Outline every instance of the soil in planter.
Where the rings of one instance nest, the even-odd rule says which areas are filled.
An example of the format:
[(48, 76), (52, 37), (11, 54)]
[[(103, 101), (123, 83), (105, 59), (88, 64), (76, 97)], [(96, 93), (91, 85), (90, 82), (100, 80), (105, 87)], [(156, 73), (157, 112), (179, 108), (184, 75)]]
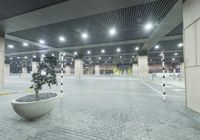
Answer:
[(16, 101), (19, 102), (27, 102), (38, 101), (47, 99), (52, 98), (58, 95), (55, 93), (40, 93), (37, 99), (35, 95), (28, 95), (17, 99)]

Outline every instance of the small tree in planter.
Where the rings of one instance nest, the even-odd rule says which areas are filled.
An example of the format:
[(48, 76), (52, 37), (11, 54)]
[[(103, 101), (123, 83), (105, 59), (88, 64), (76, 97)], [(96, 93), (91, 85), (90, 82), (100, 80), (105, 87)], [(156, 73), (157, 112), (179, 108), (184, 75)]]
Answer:
[(32, 80), (31, 80), (33, 83), (30, 88), (33, 88), (35, 91), (36, 98), (39, 98), (39, 92), (42, 88), (42, 86), (46, 84), (51, 88), (51, 85), (53, 85), (57, 84), (56, 74), (56, 70), (55, 69), (58, 64), (58, 59), (55, 57), (48, 54), (44, 59), (45, 60), (41, 63), (40, 64), (38, 68), (37, 72), (32, 75)]
[(57, 93), (47, 93), (39, 94), (39, 92), (46, 83), (51, 89), (51, 86), (57, 84), (56, 74), (56, 70), (55, 69), (58, 64), (58, 60), (57, 58), (50, 55), (46, 55), (43, 62), (39, 65), (37, 72), (32, 75), (32, 80), (30, 80), (34, 83), (30, 86), (35, 90), (35, 95), (27, 95), (13, 100), (12, 102), (12, 106), (16, 113), (28, 120), (31, 120), (39, 118), (44, 116), (48, 114), (53, 110), (58, 98), (57, 99), (58, 95)]

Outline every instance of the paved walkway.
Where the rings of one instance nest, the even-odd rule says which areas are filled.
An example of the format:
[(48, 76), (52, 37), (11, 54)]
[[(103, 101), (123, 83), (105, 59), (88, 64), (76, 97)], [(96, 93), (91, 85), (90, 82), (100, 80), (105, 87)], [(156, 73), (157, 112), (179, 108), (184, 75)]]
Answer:
[[(106, 78), (106, 80), (101, 78), (77, 80), (70, 78), (65, 78), (64, 83), (64, 98), (58, 104), (56, 109), (50, 115), (38, 120), (29, 122), (21, 118), (14, 113), (9, 102), (14, 98), (25, 94), (24, 92), (8, 95), (0, 96), (0, 140), (200, 140), (200, 115), (185, 107), (184, 102), (184, 93), (172, 90), (173, 87), (168, 87), (167, 91), (168, 95), (166, 102), (163, 102), (159, 91), (162, 87), (159, 85), (149, 81), (142, 81), (135, 79), (124, 79), (120, 80)], [(26, 83), (27, 79), (15, 80), (8, 79), (7, 84), (14, 85), (18, 83)], [(21, 90), (26, 89), (28, 85), (21, 85)], [(59, 91), (59, 87), (53, 87), (54, 92)], [(15, 85), (13, 88), (17, 88)]]

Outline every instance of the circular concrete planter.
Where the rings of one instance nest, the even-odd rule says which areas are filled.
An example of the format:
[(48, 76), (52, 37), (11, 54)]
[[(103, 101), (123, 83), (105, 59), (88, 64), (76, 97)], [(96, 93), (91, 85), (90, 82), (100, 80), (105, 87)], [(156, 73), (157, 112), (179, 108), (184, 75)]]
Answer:
[(18, 98), (13, 100), (12, 102), (12, 106), (15, 112), (22, 117), (28, 120), (31, 120), (39, 118), (44, 116), (51, 112), (54, 108), (58, 98), (58, 93), (56, 96), (48, 99), (36, 101), (28, 102), (18, 102), (17, 100)]

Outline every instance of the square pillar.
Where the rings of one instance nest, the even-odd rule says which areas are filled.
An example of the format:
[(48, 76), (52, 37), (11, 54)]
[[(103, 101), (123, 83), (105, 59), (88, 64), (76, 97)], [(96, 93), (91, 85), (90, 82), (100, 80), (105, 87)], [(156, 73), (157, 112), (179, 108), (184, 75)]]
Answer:
[(5, 50), (5, 39), (1, 37), (0, 38), (0, 89), (3, 89), (4, 85), (4, 64)]
[(4, 64), (4, 72), (5, 76), (6, 76), (10, 75), (10, 64)]
[(187, 106), (194, 110), (198, 112), (200, 112), (200, 92), (199, 94), (200, 88), (199, 84), (200, 82), (200, 1), (198, 0), (188, 0), (184, 2), (183, 7), (183, 12), (184, 32), (184, 53), (185, 73), (185, 77), (186, 97), (186, 102)]
[(149, 76), (149, 70), (148, 61), (148, 57), (146, 56), (138, 56), (138, 76), (141, 78), (148, 78)]
[(65, 69), (65, 74), (66, 76), (70, 76), (71, 74), (71, 70), (70, 66), (66, 66)]
[(36, 73), (38, 69), (39, 63), (40, 62), (32, 62), (32, 73)]
[(27, 74), (28, 72), (27, 71), (27, 67), (22, 67), (22, 74)]
[(95, 65), (95, 74), (96, 76), (100, 75), (100, 66), (99, 65)]
[(138, 77), (138, 65), (136, 64), (132, 64), (132, 73), (134, 77)]
[(75, 62), (75, 77), (78, 77), (79, 78), (83, 76), (83, 60), (79, 59), (76, 59)]

